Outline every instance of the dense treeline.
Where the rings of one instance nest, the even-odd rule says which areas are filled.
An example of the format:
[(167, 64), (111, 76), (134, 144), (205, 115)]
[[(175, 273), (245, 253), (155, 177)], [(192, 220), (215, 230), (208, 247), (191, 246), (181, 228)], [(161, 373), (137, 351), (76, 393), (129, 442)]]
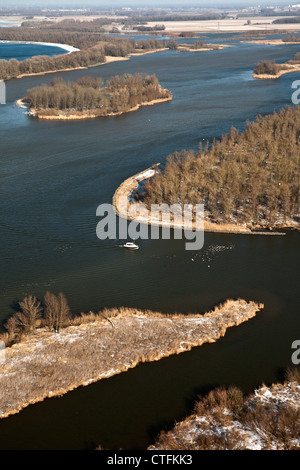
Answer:
[(164, 31), (166, 29), (165, 25), (162, 25), (158, 24), (152, 27), (148, 26), (133, 26), (133, 29), (141, 32), (145, 32), (160, 31)]
[(272, 8), (262, 8), (258, 14), (257, 16), (285, 16), (289, 17), (290, 16), (294, 16), (300, 13), (300, 11), (298, 8), (297, 10), (295, 9), (287, 11), (283, 10), (277, 11), (279, 10), (275, 10)]
[(179, 34), (178, 36), (182, 38), (191, 38), (198, 37), (197, 33), (196, 33), (189, 31), (184, 31), (180, 33)]
[[(289, 18), (290, 17), (285, 18), (281, 18), (273, 21), (272, 23), (275, 24), (291, 24), (300, 23), (300, 16), (295, 17)], [(300, 11), (296, 12), (299, 13), (299, 12)]]
[(47, 56), (36, 56), (30, 59), (19, 61), (15, 59), (7, 60), (0, 60), (0, 80), (6, 80), (17, 77), (21, 75), (82, 67), (87, 67), (105, 62), (105, 56), (121, 57), (125, 57), (130, 54), (142, 50), (155, 50), (165, 48), (167, 43), (163, 40), (151, 39), (145, 41), (139, 40), (110, 37), (98, 33), (67, 32), (59, 30), (48, 30), (41, 28), (34, 29), (28, 28), (0, 28), (0, 40), (43, 42), (48, 42), (62, 44), (69, 44), (81, 50), (67, 54), (63, 54), (51, 57)]
[(222, 19), (228, 16), (225, 14), (207, 14), (203, 15), (199, 14), (184, 14), (182, 15), (178, 13), (170, 14), (162, 14), (164, 15), (156, 14), (154, 15), (146, 12), (140, 16), (133, 15), (130, 20), (138, 24), (142, 21), (153, 22), (158, 22), (181, 21), (179, 22), (186, 21), (184, 22), (193, 21), (205, 21)]
[(0, 79), (7, 80), (22, 75), (38, 73), (82, 67), (87, 67), (105, 62), (105, 49), (101, 45), (95, 46), (85, 51), (78, 51), (68, 54), (64, 54), (51, 57), (47, 56), (36, 56), (32, 58), (19, 61), (15, 59), (5, 60), (0, 60)]
[(269, 61), (265, 60), (258, 63), (256, 65), (254, 69), (254, 74), (259, 75), (265, 75), (263, 74), (272, 75), (277, 75), (280, 69), (280, 66), (273, 61)]
[(84, 33), (79, 31), (64, 31), (63, 29), (49, 28), (40, 26), (34, 28), (26, 27), (22, 27), (0, 28), (0, 40), (7, 41), (21, 41), (55, 43), (61, 43), (68, 44), (81, 49), (89, 47), (94, 45), (101, 40), (107, 40), (109, 39), (100, 32), (99, 33), (91, 32)]
[(106, 115), (112, 113), (120, 113), (131, 109), (142, 103), (150, 102), (157, 99), (164, 99), (170, 97), (171, 93), (167, 90), (161, 88), (158, 79), (155, 75), (140, 74), (136, 73), (135, 75), (126, 74), (122, 76), (114, 76), (107, 81), (104, 88), (102, 78), (83, 77), (74, 82), (70, 82), (66, 83), (62, 78), (57, 78), (52, 81), (50, 86), (44, 85), (28, 90), (26, 98), (24, 100), (29, 103), (32, 108), (42, 110), (79, 111), (93, 110), (96, 115)]
[(270, 228), (274, 226), (283, 226), (291, 221), (299, 226), (300, 180), (300, 107), (287, 107), (279, 112), (265, 117), (259, 116), (255, 122), (248, 123), (245, 131), (241, 134), (234, 128), (218, 142), (214, 142), (210, 148), (200, 149), (200, 153), (185, 150), (168, 157), (165, 168), (146, 183), (143, 198), (149, 209), (152, 204), (205, 204), (207, 215), (213, 221), (219, 223), (245, 223), (251, 227), (256, 226)]
[(151, 49), (155, 43), (155, 48), (161, 48), (165, 46), (165, 41), (152, 38), (144, 41), (140, 40), (136, 41), (131, 38), (125, 38), (108, 36), (100, 32), (92, 32), (66, 31), (62, 29), (44, 28), (0, 28), (0, 41), (40, 42), (64, 44), (68, 44), (77, 48), (84, 50), (97, 45), (100, 43), (105, 45), (107, 49), (111, 49), (112, 50), (117, 47), (125, 52), (128, 48), (132, 52), (136, 49)]
[(294, 57), (290, 60), (287, 62), (283, 64), (278, 64), (274, 61), (262, 61), (256, 64), (255, 68), (254, 69), (254, 74), (259, 75), (270, 75), (275, 76), (283, 70), (287, 69), (288, 64), (289, 65), (293, 65), (298, 64), (300, 63), (300, 53), (296, 53)]
[[(283, 38), (283, 42), (293, 42), (297, 43), (300, 42), (300, 35), (298, 34), (290, 34), (292, 35), (288, 35)], [(299, 21), (297, 22), (300, 22), (300, 18), (299, 16)]]

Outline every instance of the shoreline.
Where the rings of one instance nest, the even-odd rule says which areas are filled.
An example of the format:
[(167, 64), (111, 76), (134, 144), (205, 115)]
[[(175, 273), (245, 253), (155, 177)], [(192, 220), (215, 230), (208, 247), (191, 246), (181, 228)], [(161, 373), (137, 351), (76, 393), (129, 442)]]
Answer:
[(237, 326), (255, 317), (257, 313), (263, 309), (265, 305), (241, 300), (228, 300), (223, 304), (204, 314), (170, 314), (172, 315), (126, 308), (105, 310), (96, 314), (91, 313), (80, 316), (77, 322), (55, 334), (44, 328), (36, 330), (33, 334), (26, 337), (23, 341), (5, 349), (6, 361), (0, 366), (0, 419), (16, 414), (29, 405), (43, 401), (47, 398), (61, 396), (72, 390), (127, 371), (144, 362), (153, 362), (177, 354), (185, 352), (206, 343), (213, 343), (224, 336), (228, 328)]
[(233, 45), (227, 45), (221, 44), (223, 45), (217, 44), (209, 44), (205, 45), (208, 47), (202, 47), (195, 49), (191, 47), (187, 44), (179, 44), (177, 50), (180, 52), (202, 52), (211, 51), (222, 50), (225, 48), (229, 48), (236, 47)]
[[(79, 67), (60, 69), (46, 71), (33, 73), (23, 74), (19, 75), (15, 77), (12, 77), (5, 81), (16, 79), (20, 79), (25, 77), (36, 76), (40, 76), (53, 73), (67, 72), (71, 71), (82, 70), (87, 70), (91, 68), (109, 64), (114, 62), (130, 60), (131, 56), (139, 56), (147, 54), (159, 52), (163, 50), (167, 50), (167, 48), (161, 49), (129, 54), (129, 55), (125, 57), (119, 56), (105, 56), (105, 61), (100, 63), (91, 65), (84, 67)], [(45, 44), (44, 42), (40, 44)]]
[[(166, 226), (163, 222), (156, 217), (152, 219), (146, 206), (139, 202), (132, 202), (132, 192), (138, 188), (139, 184), (154, 176), (156, 170), (154, 168), (160, 166), (157, 164), (127, 179), (118, 187), (113, 196), (112, 203), (118, 217), (128, 220), (134, 220), (138, 223), (157, 226)], [(287, 233), (268, 231), (255, 231), (245, 226), (236, 224), (216, 224), (204, 218), (204, 232), (211, 232), (252, 235), (268, 235), (285, 236)], [(182, 222), (178, 227), (177, 223), (175, 227), (172, 222), (167, 225), (171, 228), (184, 228)], [(127, 207), (120, 206), (120, 198), (126, 199), (127, 203)], [(193, 223), (189, 230), (196, 230), (195, 222)], [(289, 227), (282, 227), (286, 229)], [(130, 213), (135, 215), (131, 216)]]
[(66, 72), (70, 71), (83, 70), (87, 70), (90, 68), (99, 66), (107, 64), (114, 62), (126, 60), (129, 60), (129, 58), (121, 57), (106, 56), (106, 61), (98, 64), (91, 65), (87, 67), (78, 67), (61, 69), (32, 73), (26, 74), (22, 74), (15, 77), (13, 78), (18, 79), (20, 79), (24, 77), (36, 76), (49, 74), (54, 73)]
[[(268, 45), (300, 45), (300, 40), (299, 42), (293, 41), (284, 41), (281, 39), (271, 39), (269, 40), (265, 39), (261, 39), (255, 40), (247, 40), (242, 42), (249, 44)], [(299, 30), (300, 28), (300, 23), (299, 25)]]
[(69, 54), (73, 52), (77, 52), (81, 50), (79, 49), (74, 47), (66, 44), (56, 43), (35, 42), (31, 41), (12, 41), (0, 40), (0, 43), (15, 44), (25, 44), (42, 45), (46, 46), (57, 47), (66, 51), (66, 54)]
[[(24, 74), (19, 75), (5, 80), (6, 81), (14, 79), (20, 79), (25, 77), (36, 76), (42, 76), (47, 74), (65, 72), (80, 70), (87, 70), (93, 67), (97, 67), (115, 62), (129, 60), (133, 57), (141, 56), (169, 50), (169, 48), (163, 48), (147, 51), (142, 51), (130, 53), (125, 57), (119, 56), (105, 56), (105, 62), (100, 63), (91, 65), (84, 67), (78, 67), (52, 70), (40, 72)], [(194, 49), (186, 50), (188, 52), (203, 52), (208, 51), (221, 50), (227, 47), (235, 47), (228, 45), (212, 45), (211, 44), (212, 48), (208, 48)], [(24, 44), (28, 43), (32, 44), (51, 45), (55, 46), (58, 44), (52, 43), (41, 43), (25, 42), (23, 41), (19, 44)], [(11, 42), (14, 43), (18, 43), (18, 41), (0, 41), (0, 42), (7, 43)], [(178, 52), (185, 52), (184, 49), (180, 50), (180, 45), (179, 47)], [(80, 50), (75, 48), (74, 47), (75, 51), (66, 52), (69, 53), (74, 52)], [(72, 48), (72, 46), (66, 46), (67, 47)]]
[[(294, 433), (292, 429), (285, 427), (285, 432), (279, 434), (277, 426), (275, 433), (272, 425), (275, 421), (280, 427), (280, 417), (288, 410), (290, 423), (297, 416), (300, 404), (300, 380), (296, 373), (293, 375), (288, 373), (287, 378), (283, 383), (279, 382), (267, 386), (263, 383), (248, 394), (244, 395), (241, 389), (230, 387), (219, 387), (214, 389), (207, 395), (200, 397), (196, 402), (192, 413), (173, 425), (170, 430), (160, 432), (155, 441), (146, 449), (153, 451), (169, 450), (173, 451), (181, 449), (197, 451), (204, 450), (243, 450), (253, 451), (270, 450), (300, 450), (299, 432)], [(231, 400), (233, 392), (239, 403), (239, 409)], [(249, 420), (249, 415), (256, 416), (256, 419)]]
[(296, 65), (285, 63), (287, 64), (277, 64), (285, 67), (289, 67), (288, 69), (284, 69), (279, 71), (276, 75), (266, 74), (257, 74), (253, 73), (252, 76), (254, 79), (265, 80), (274, 80), (279, 78), (283, 75), (291, 73), (299, 72), (300, 70), (300, 64)]
[(30, 108), (29, 104), (24, 102), (22, 98), (16, 101), (16, 105), (24, 109), (30, 109), (29, 114), (33, 117), (44, 120), (61, 120), (65, 121), (78, 120), (94, 119), (103, 117), (107, 117), (120, 116), (132, 112), (138, 111), (141, 107), (146, 106), (151, 106), (162, 103), (172, 101), (173, 96), (169, 96), (171, 97), (157, 99), (147, 102), (143, 102), (130, 109), (121, 112), (109, 113), (101, 115), (93, 114), (91, 113), (78, 115), (74, 114), (66, 115), (61, 114), (57, 115), (44, 115), (39, 113), (39, 110), (33, 109), (35, 108)]

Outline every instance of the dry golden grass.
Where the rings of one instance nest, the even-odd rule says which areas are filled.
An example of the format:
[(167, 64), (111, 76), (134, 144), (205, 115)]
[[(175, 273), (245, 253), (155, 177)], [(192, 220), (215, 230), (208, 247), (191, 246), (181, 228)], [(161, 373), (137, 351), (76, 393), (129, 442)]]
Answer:
[(222, 387), (212, 391), (206, 396), (199, 399), (195, 406), (194, 413), (181, 422), (177, 423), (171, 431), (162, 431), (153, 445), (148, 450), (300, 450), (300, 374), (297, 369), (287, 373), (287, 381), (283, 384), (275, 384), (270, 387), (263, 386), (250, 396), (245, 397), (241, 391), (234, 387), (227, 389)]
[(178, 354), (208, 342), (214, 342), (225, 334), (227, 328), (238, 325), (252, 318), (264, 306), (242, 300), (230, 300), (204, 315), (165, 315), (158, 312), (143, 311), (127, 308), (104, 310), (97, 314), (90, 312), (73, 320), (71, 326), (61, 329), (59, 333), (53, 333), (43, 327), (27, 336), (20, 342), (6, 349), (6, 362), (0, 367), (0, 418), (17, 412), (28, 405), (52, 396), (59, 396), (77, 387), (109, 377), (134, 367), (141, 362), (155, 361), (173, 354)]

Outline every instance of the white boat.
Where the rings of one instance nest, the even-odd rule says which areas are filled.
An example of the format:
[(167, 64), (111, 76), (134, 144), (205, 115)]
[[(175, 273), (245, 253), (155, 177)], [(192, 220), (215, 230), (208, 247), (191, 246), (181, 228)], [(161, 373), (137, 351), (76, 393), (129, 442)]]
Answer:
[(122, 246), (125, 248), (132, 249), (136, 250), (139, 249), (139, 246), (132, 242), (127, 242)]

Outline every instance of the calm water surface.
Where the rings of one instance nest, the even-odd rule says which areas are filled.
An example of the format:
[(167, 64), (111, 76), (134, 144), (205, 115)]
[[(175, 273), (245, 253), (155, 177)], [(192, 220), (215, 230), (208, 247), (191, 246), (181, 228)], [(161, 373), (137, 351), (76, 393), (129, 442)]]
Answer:
[(24, 44), (16, 43), (4, 43), (0, 42), (0, 59), (8, 60), (12, 58), (19, 60), (23, 60), (34, 56), (41, 55), (46, 55), (51, 56), (66, 53), (66, 51), (62, 48), (50, 45), (35, 44), (23, 43)]
[(27, 408), (17, 415), (0, 422), (0, 448), (89, 449), (99, 444), (107, 448), (137, 449), (147, 446), (158, 432), (184, 416), (191, 410), (198, 394), (218, 385), (237, 385), (247, 393), (262, 382), (269, 383), (281, 379), (283, 370), (290, 366), (291, 344), (300, 335), (299, 294), (299, 233), (291, 233), (284, 237), (272, 237), (206, 234), (204, 250), (194, 253), (184, 251), (184, 241), (140, 241), (140, 252), (126, 252), (120, 249), (117, 241), (99, 241), (96, 236), (96, 210), (99, 204), (110, 202), (115, 189), (124, 179), (156, 162), (164, 163), (168, 154), (186, 148), (198, 149), (200, 141), (204, 143), (229, 131), (232, 125), (243, 131), (247, 119), (253, 120), (259, 114), (267, 114), (291, 104), (292, 81), (300, 78), (298, 74), (287, 75), (276, 81), (254, 81), (250, 73), (259, 60), (265, 59), (285, 62), (299, 50), (297, 45), (272, 47), (238, 44), (222, 51), (194, 53), (161, 52), (82, 71), (58, 74), (70, 80), (87, 74), (107, 78), (115, 74), (141, 72), (156, 73), (162, 85), (173, 91), (173, 102), (145, 108), (123, 116), (79, 122), (41, 122), (29, 118), (15, 106), (15, 100), (25, 95), (27, 89), (41, 83), (50, 83), (54, 74), (7, 82), (7, 104), (0, 107), (1, 154), (0, 158), (1, 198), (1, 283), (0, 316), (2, 320), (12, 313), (17, 301), (30, 293), (42, 297), (46, 290), (65, 293), (74, 313), (108, 307), (126, 306), (159, 310), (163, 312), (204, 312), (230, 296), (265, 302), (265, 308), (255, 319), (231, 331), (220, 341), (156, 363), (144, 364), (126, 373)]

